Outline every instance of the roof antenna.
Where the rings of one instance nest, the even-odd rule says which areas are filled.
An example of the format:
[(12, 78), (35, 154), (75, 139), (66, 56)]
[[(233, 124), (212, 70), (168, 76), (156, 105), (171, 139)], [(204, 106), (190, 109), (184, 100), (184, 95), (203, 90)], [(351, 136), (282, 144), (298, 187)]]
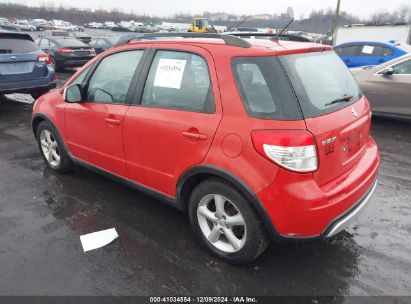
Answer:
[(275, 37), (272, 39), (277, 41), (280, 40), (280, 37), (284, 32), (291, 24), (294, 20), (294, 18), (292, 18), (286, 26), (279, 32), (277, 30), (277, 33)]

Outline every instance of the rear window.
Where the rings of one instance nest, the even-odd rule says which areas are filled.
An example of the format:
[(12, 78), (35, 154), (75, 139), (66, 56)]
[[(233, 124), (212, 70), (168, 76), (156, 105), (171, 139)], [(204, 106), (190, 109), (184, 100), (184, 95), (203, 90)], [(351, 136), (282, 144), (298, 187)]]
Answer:
[(60, 39), (55, 39), (56, 44), (60, 45), (58, 46), (71, 47), (89, 47), (88, 45), (82, 42), (81, 41), (74, 38), (62, 38)]
[(298, 54), (294, 55), (280, 56), (279, 59), (288, 74), (302, 109), (305, 118), (314, 117), (333, 112), (349, 105), (356, 101), (362, 96), (362, 92), (354, 78), (341, 59), (333, 52), (326, 52), (322, 53), (316, 52), (314, 53)]
[(267, 119), (288, 120), (302, 120), (302, 115), (301, 110), (298, 105), (295, 95), (285, 74), (281, 65), (276, 57), (238, 57), (233, 59), (232, 64), (232, 70), (236, 81), (237, 87), (244, 105), (245, 109), (249, 116), (257, 118)]
[(39, 50), (38, 46), (33, 42), (29, 40), (23, 39), (1, 38), (0, 39), (0, 54), (12, 54), (27, 53), (34, 52)]

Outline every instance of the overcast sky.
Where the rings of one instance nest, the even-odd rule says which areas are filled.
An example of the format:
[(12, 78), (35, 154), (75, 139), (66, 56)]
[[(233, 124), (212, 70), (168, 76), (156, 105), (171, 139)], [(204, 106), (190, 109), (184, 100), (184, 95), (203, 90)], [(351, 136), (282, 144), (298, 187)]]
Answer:
[[(303, 13), (306, 17), (313, 9), (325, 9), (329, 7), (335, 8), (337, 0), (232, 0), (86, 0), (13, 0), (7, 0), (8, 2), (12, 2), (35, 6), (44, 3), (52, 3), (57, 6), (62, 3), (66, 6), (77, 7), (82, 8), (89, 7), (93, 9), (99, 8), (110, 9), (114, 6), (126, 12), (133, 10), (136, 13), (144, 13), (149, 15), (170, 16), (180, 12), (186, 13), (199, 14), (205, 11), (218, 12), (228, 12), (240, 15), (247, 14), (258, 14), (263, 13), (274, 14), (285, 12), (288, 6), (294, 7), (295, 17), (299, 18)], [(377, 11), (391, 11), (398, 8), (402, 3), (409, 3), (409, 0), (341, 0), (341, 9), (349, 13), (362, 17), (367, 17), (371, 14)], [(6, 1), (0, 0), (0, 2)]]

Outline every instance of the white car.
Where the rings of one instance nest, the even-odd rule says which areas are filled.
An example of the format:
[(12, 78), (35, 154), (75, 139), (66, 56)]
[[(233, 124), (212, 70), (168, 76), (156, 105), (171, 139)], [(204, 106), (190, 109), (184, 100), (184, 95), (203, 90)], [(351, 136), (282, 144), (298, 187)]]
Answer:
[(21, 30), (24, 31), (35, 31), (36, 29), (36, 27), (32, 25), (31, 26), (28, 22), (24, 21), (18, 21), (13, 24)]

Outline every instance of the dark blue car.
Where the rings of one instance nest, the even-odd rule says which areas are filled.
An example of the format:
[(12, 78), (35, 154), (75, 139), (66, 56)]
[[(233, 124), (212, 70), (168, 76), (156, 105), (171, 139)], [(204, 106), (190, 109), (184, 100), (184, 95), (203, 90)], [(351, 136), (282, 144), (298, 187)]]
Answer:
[(341, 58), (349, 68), (364, 66), (372, 66), (381, 64), (401, 56), (411, 51), (408, 46), (396, 45), (390, 43), (374, 42), (352, 42), (339, 45), (334, 48), (335, 51)]
[(30, 94), (36, 99), (43, 94), (51, 89), (56, 87), (56, 76), (51, 64), (49, 55), (45, 54), (34, 42), (30, 35), (22, 33), (0, 31), (0, 94), (17, 93), (26, 93)]

